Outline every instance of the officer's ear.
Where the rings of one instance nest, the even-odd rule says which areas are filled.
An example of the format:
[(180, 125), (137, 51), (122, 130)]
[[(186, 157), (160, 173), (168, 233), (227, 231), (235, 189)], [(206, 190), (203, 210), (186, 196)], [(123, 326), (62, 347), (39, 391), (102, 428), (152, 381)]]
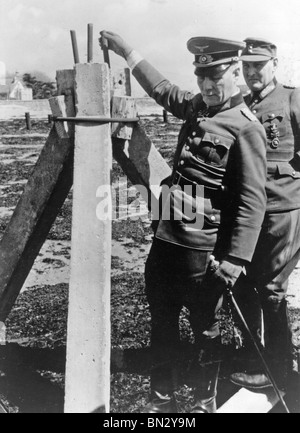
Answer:
[(273, 70), (275, 73), (278, 67), (278, 64), (279, 62), (277, 57), (276, 57), (274, 58), (273, 59)]

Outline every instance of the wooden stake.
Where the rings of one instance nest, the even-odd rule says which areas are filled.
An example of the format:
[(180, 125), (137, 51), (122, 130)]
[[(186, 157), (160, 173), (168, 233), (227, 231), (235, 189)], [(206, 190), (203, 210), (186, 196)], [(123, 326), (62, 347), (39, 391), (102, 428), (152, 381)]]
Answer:
[[(109, 124), (100, 125), (80, 124), (75, 127), (75, 150), (71, 265), (67, 350), (65, 409), (65, 413), (80, 413), (109, 412), (110, 384), (110, 279), (111, 257), (111, 218), (110, 209), (111, 191), (110, 176), (112, 165), (112, 150)], [(78, 116), (110, 116), (110, 79), (108, 67), (104, 64), (76, 65), (75, 83), (77, 112)], [(101, 200), (97, 195), (108, 202), (108, 215), (97, 211)]]
[(164, 123), (169, 123), (168, 114), (169, 113), (165, 110), (163, 110), (163, 115)]
[(88, 63), (92, 63), (93, 61), (93, 24), (88, 24), (88, 57), (87, 59)]
[(31, 130), (31, 120), (30, 113), (28, 112), (25, 113), (26, 128), (27, 130)]
[(103, 38), (103, 50), (104, 62), (108, 65), (109, 69), (111, 67), (109, 54), (108, 43), (107, 39), (105, 38)]
[(80, 62), (78, 48), (76, 33), (76, 31), (72, 30), (70, 31), (71, 37), (72, 45), (74, 61), (75, 64), (79, 64)]

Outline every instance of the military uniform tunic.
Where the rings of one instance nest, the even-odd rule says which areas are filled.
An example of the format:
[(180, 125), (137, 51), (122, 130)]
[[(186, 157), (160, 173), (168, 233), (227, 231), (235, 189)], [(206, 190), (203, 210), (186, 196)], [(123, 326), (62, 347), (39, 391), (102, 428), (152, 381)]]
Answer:
[[(286, 305), (286, 298), (288, 287), (288, 279), (300, 259), (300, 128), (300, 89), (292, 89), (277, 83), (276, 78), (260, 94), (250, 94), (246, 96), (245, 101), (264, 127), (267, 135), (267, 166), (268, 172), (266, 188), (267, 196), (267, 211), (252, 263), (248, 270), (248, 275), (240, 280), (241, 289), (236, 292), (246, 306), (244, 312), (250, 324), (255, 316), (251, 303), (247, 299), (253, 287), (257, 289), (264, 312), (265, 322), (265, 339), (267, 351), (273, 364), (277, 364), (274, 372), (281, 372), (281, 376), (286, 369), (291, 369), (292, 363), (291, 335)], [(258, 323), (252, 327), (260, 334), (260, 327)]]
[[(169, 187), (174, 187), (163, 198), (163, 212), (157, 227), (153, 244), (146, 265), (146, 289), (152, 320), (151, 344), (154, 365), (151, 376), (151, 388), (163, 394), (169, 393), (176, 388), (172, 367), (180, 358), (179, 316), (183, 306), (187, 307), (190, 313), (189, 320), (193, 330), (196, 344), (206, 350), (210, 341), (215, 347), (219, 334), (217, 312), (220, 307), (219, 301), (220, 293), (212, 287), (207, 288), (203, 283), (212, 252), (220, 259), (229, 256), (251, 262), (266, 210), (266, 143), (265, 131), (246, 106), (240, 93), (235, 95), (221, 107), (215, 110), (209, 110), (201, 96), (182, 91), (167, 80), (144, 59), (133, 70), (133, 74), (152, 98), (184, 123), (179, 136), (174, 162), (173, 174), (167, 182)], [(199, 228), (185, 211), (185, 205), (191, 203), (203, 224)], [(198, 206), (196, 185), (201, 187), (202, 205)], [(201, 381), (194, 375), (193, 386), (201, 386)], [(164, 218), (166, 209), (170, 211), (171, 218)], [(185, 191), (187, 186), (191, 187), (192, 191)], [(181, 218), (172, 217), (179, 214)]]
[(268, 199), (267, 212), (279, 212), (296, 209), (300, 209), (300, 89), (289, 88), (277, 83), (275, 79), (272, 83), (259, 94), (251, 95), (246, 95), (245, 102), (265, 128), (267, 137), (267, 153), (268, 175), (266, 190)]
[[(266, 208), (265, 184), (266, 180), (266, 160), (265, 135), (263, 129), (245, 105), (241, 93), (234, 96), (215, 112), (208, 110), (200, 94), (196, 95), (182, 91), (167, 80), (146, 61), (142, 61), (132, 72), (151, 97), (176, 117), (185, 121), (180, 134), (174, 164), (172, 182), (184, 187), (192, 182), (204, 186), (204, 227), (197, 230), (188, 220), (183, 213), (182, 221), (160, 220), (155, 238), (188, 248), (203, 250), (213, 250), (217, 240), (218, 229), (224, 230), (223, 242), (219, 249), (221, 259), (227, 255), (250, 262), (257, 242)], [(183, 202), (189, 202), (189, 196), (183, 192)], [(170, 204), (175, 206), (177, 197), (171, 197)]]

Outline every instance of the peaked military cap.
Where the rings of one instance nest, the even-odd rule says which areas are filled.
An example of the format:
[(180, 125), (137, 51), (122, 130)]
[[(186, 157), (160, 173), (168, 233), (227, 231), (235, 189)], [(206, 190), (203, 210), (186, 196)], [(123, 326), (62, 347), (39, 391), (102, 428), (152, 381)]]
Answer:
[(195, 55), (195, 61), (193, 64), (198, 68), (206, 68), (211, 67), (222, 64), (231, 63), (239, 60), (239, 51), (245, 47), (245, 43), (233, 41), (223, 39), (207, 37), (196, 37), (189, 40), (187, 44), (188, 49), (191, 53)]
[(251, 38), (247, 38), (244, 42), (247, 44), (241, 55), (241, 60), (247, 62), (258, 62), (267, 61), (277, 56), (277, 48), (275, 44), (269, 41), (263, 39)]

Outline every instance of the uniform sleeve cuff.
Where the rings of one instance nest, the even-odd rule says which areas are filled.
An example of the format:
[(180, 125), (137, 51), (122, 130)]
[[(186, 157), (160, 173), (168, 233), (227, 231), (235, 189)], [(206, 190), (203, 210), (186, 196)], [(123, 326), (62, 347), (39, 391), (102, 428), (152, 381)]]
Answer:
[(129, 55), (126, 60), (127, 60), (128, 65), (132, 71), (143, 59), (143, 58), (137, 51), (133, 50)]

